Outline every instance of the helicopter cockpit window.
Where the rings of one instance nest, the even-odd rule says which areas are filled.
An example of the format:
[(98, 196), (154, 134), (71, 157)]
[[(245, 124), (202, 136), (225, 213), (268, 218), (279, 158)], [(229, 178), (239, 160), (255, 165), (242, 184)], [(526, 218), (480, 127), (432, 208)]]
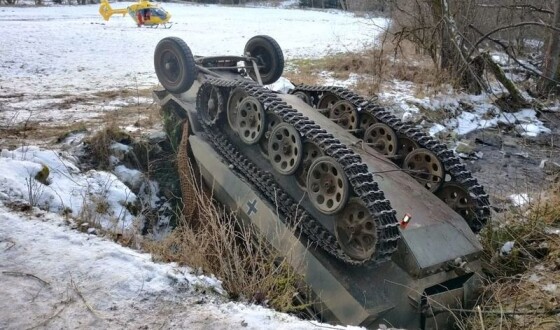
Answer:
[(163, 9), (159, 8), (152, 8), (152, 14), (153, 16), (157, 16), (163, 19), (166, 17), (166, 13)]
[(144, 9), (144, 19), (146, 20), (150, 20), (152, 13), (151, 9), (147, 8), (149, 9)]

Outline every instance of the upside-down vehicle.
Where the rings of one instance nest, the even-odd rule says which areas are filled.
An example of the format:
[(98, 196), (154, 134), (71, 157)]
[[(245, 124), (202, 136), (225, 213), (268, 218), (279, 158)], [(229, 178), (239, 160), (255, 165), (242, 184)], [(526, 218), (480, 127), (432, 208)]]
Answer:
[(162, 109), (169, 135), (177, 137), (183, 123), (188, 123), (188, 141), (189, 157), (217, 200), (237, 212), (240, 222), (254, 226), (290, 263), (302, 276), (310, 292), (306, 298), (313, 302), (313, 312), (323, 321), (376, 328), (381, 323), (398, 328), (417, 329), (446, 329), (456, 320), (453, 310), (468, 308), (474, 304), (481, 281), (481, 246), (475, 234), (489, 219), (488, 195), (452, 151), (412, 125), (402, 122), (374, 100), (366, 99), (345, 88), (299, 85), (288, 93), (276, 92), (266, 87), (281, 77), (284, 65), (283, 51), (273, 38), (261, 35), (248, 40), (242, 56), (193, 56), (185, 41), (174, 37), (163, 38), (157, 45), (154, 57), (155, 71), (163, 88), (152, 93)]

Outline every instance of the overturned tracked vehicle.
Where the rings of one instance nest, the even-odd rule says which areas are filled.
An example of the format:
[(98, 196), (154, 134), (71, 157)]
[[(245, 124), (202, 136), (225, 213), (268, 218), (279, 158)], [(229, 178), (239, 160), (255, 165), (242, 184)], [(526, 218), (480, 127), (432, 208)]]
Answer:
[(365, 99), (344, 88), (300, 85), (287, 93), (276, 92), (264, 86), (279, 80), (284, 68), (283, 53), (276, 41), (268, 36), (255, 36), (247, 42), (242, 56), (194, 57), (187, 44), (179, 38), (164, 38), (157, 44), (154, 61), (157, 76), (164, 89), (153, 91), (170, 126), (189, 123), (189, 155), (218, 200), (237, 212), (240, 220), (253, 224), (270, 243), (287, 258), (313, 292), (315, 307), (323, 321), (375, 328), (379, 324), (415, 329), (445, 328), (455, 321), (450, 309), (469, 308), (477, 297), (477, 289), (480, 284), (480, 261), (481, 247), (475, 235), (489, 218), (488, 196), (457, 157), (443, 145), (409, 124), (402, 122), (373, 100)]

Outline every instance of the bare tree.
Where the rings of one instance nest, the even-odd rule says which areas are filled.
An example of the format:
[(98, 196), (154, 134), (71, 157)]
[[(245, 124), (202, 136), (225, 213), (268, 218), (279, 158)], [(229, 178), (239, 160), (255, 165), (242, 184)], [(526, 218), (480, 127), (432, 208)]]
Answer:
[[(552, 81), (556, 79), (560, 55), (560, 32), (554, 29), (550, 29), (546, 52), (544, 55), (544, 63), (542, 73), (543, 77), (540, 79), (538, 88), (540, 93), (544, 95), (548, 94), (555, 85)], [(553, 27), (560, 28), (560, 0), (556, 0), (554, 12)]]

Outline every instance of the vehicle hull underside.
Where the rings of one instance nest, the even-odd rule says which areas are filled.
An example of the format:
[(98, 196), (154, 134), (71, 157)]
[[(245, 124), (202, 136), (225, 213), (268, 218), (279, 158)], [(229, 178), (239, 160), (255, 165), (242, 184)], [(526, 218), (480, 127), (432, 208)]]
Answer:
[[(178, 118), (189, 118), (192, 134), (189, 138), (190, 149), (202, 176), (218, 200), (236, 212), (242, 221), (253, 224), (304, 278), (314, 294), (317, 309), (324, 321), (375, 328), (379, 324), (408, 329), (426, 329), (445, 328), (453, 322), (454, 315), (445, 310), (449, 308), (465, 308), (470, 306), (476, 297), (476, 290), (480, 284), (480, 260), (481, 247), (475, 236), (461, 217), (435, 196), (429, 193), (412, 178), (399, 170), (374, 151), (363, 149), (357, 138), (343, 131), (335, 124), (293, 95), (277, 95), (284, 101), (329, 131), (361, 157), (396, 212), (397, 219), (401, 219), (407, 214), (413, 216), (406, 228), (399, 228), (401, 236), (397, 249), (390, 261), (379, 263), (372, 262), (357, 266), (345, 264), (319, 248), (311, 247), (305, 236), (295, 234), (279, 218), (286, 216), (278, 213), (276, 207), (226, 161), (212, 146), (199, 123), (196, 107), (196, 97), (199, 84), (195, 82), (194, 86), (187, 92), (180, 95), (173, 95), (164, 90), (154, 92), (154, 97), (164, 111)], [(287, 191), (291, 196), (299, 194), (297, 185), (293, 185), (295, 191)], [(246, 156), (260, 166), (259, 157)], [(278, 180), (283, 179), (280, 174), (274, 174)]]

